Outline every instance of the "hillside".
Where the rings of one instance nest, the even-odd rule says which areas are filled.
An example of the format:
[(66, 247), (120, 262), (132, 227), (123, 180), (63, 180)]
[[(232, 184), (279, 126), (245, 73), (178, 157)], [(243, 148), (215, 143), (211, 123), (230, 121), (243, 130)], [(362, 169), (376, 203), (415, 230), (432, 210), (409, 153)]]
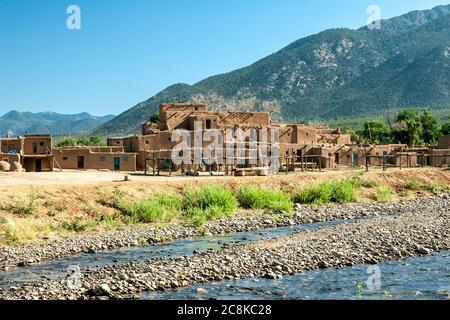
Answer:
[(50, 133), (53, 135), (63, 135), (90, 131), (96, 127), (114, 118), (113, 114), (101, 117), (94, 116), (87, 113), (82, 113), (70, 115), (61, 114), (50, 112), (33, 113), (29, 112), (20, 112), (13, 110), (0, 117), (0, 136), (4, 136), (8, 134), (15, 135), (19, 135), (37, 133)]
[(381, 30), (369, 30), (365, 27), (356, 30), (346, 29), (332, 29), (298, 40), (279, 51), (247, 67), (225, 74), (210, 77), (193, 85), (179, 84), (171, 86), (147, 100), (138, 104), (94, 131), (100, 134), (125, 134), (138, 132), (140, 122), (145, 121), (151, 113), (155, 112), (161, 103), (173, 101), (184, 102), (192, 101), (207, 102), (214, 110), (243, 110), (270, 111), (275, 121), (294, 121), (298, 119), (315, 120), (337, 119), (358, 116), (379, 115), (392, 110), (407, 107), (438, 109), (450, 109), (450, 4), (425, 11), (415, 11), (402, 16), (382, 21)]

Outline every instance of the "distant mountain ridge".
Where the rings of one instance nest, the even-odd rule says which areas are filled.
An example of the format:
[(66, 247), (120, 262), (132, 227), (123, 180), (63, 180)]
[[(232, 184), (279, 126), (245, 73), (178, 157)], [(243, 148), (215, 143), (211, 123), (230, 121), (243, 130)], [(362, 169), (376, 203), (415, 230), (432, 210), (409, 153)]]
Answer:
[(111, 120), (115, 117), (114, 115), (98, 116), (94, 116), (85, 112), (77, 114), (61, 114), (53, 112), (41, 112), (37, 113), (27, 112), (21, 112), (13, 110), (0, 117), (0, 136), (5, 136), (8, 134), (16, 136), (18, 135), (42, 133), (49, 133), (53, 135), (63, 135), (87, 132), (104, 123)]
[(247, 67), (223, 74), (210, 77), (193, 85), (183, 84), (172, 85), (149, 99), (140, 103), (108, 122), (96, 128), (95, 132), (103, 135), (139, 133), (139, 123), (148, 119), (149, 115), (157, 111), (159, 104), (167, 102), (207, 102), (213, 110), (270, 111), (275, 121), (284, 121), (328, 119), (356, 116), (379, 115), (390, 110), (408, 107), (439, 109), (450, 109), (450, 4), (428, 10), (411, 12), (401, 16), (381, 21), (381, 30), (369, 30), (366, 26), (356, 30), (342, 28), (328, 30), (298, 40), (277, 52)]

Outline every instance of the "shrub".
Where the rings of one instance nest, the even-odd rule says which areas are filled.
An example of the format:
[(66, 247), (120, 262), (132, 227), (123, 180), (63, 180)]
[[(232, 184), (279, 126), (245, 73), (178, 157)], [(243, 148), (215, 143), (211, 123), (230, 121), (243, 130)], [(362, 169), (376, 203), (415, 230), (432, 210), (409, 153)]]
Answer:
[(182, 203), (182, 208), (185, 214), (192, 220), (200, 220), (198, 221), (210, 220), (214, 218), (220, 218), (226, 215), (228, 216), (233, 214), (237, 207), (237, 201), (232, 192), (225, 188), (217, 186), (207, 186), (194, 191), (185, 191)]
[(450, 190), (450, 187), (448, 186), (436, 183), (428, 183), (423, 185), (423, 188), (428, 191), (431, 192), (436, 195)]
[(273, 211), (275, 213), (288, 213), (292, 212), (293, 208), (293, 202), (289, 196), (280, 192), (254, 187), (247, 186), (241, 188), (236, 195), (238, 201), (241, 207), (248, 209), (264, 209)]
[(357, 186), (352, 181), (347, 179), (342, 181), (335, 180), (321, 183), (299, 191), (294, 197), (294, 201), (300, 203), (310, 203), (318, 205), (332, 202), (336, 202), (341, 203), (355, 201), (356, 197)]
[(128, 222), (140, 222), (144, 223), (161, 222), (170, 222), (180, 213), (181, 203), (181, 198), (177, 196), (167, 195), (159, 195), (153, 198), (141, 200), (135, 203), (127, 203), (123, 201), (121, 205), (123, 210), (132, 220)]
[(411, 179), (406, 182), (404, 187), (407, 189), (412, 190), (417, 190), (421, 187), (420, 186), (416, 179)]
[(382, 186), (377, 189), (377, 191), (376, 200), (378, 201), (385, 202), (391, 200), (393, 196), (393, 192), (392, 191), (389, 187), (383, 186)]

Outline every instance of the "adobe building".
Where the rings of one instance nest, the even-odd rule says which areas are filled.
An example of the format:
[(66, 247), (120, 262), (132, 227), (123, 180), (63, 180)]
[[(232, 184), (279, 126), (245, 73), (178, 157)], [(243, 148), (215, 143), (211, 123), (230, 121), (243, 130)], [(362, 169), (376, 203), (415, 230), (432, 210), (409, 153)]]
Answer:
[(67, 147), (55, 148), (52, 150), (55, 160), (61, 169), (85, 170), (89, 169), (96, 170), (123, 171), (136, 171), (136, 153), (125, 153), (123, 146), (109, 146), (107, 147)]
[[(195, 129), (201, 129), (203, 133), (210, 129), (222, 130), (224, 138), (226, 129), (267, 129), (270, 137), (271, 130), (275, 129), (279, 130), (280, 157), (303, 157), (311, 154), (312, 147), (323, 147), (327, 146), (334, 147), (351, 143), (350, 135), (341, 133), (339, 129), (331, 129), (323, 127), (314, 127), (302, 125), (284, 125), (272, 124), (269, 112), (219, 112), (209, 111), (206, 104), (162, 104), (159, 109), (160, 120), (159, 124), (151, 123), (142, 123), (142, 135), (126, 137), (112, 137), (107, 140), (108, 146), (123, 146), (126, 152), (137, 153), (137, 169), (144, 169), (146, 161), (157, 153), (159, 157), (170, 158), (170, 151), (180, 142), (171, 140), (173, 130), (180, 129), (186, 130), (192, 135)], [(194, 128), (197, 123), (201, 123), (201, 128)]]
[(12, 164), (16, 163), (20, 163), (20, 166), (28, 172), (53, 171), (53, 157), (51, 153), (52, 145), (52, 139), (50, 135), (45, 134), (43, 135), (25, 135), (24, 137), (12, 138), (6, 138), (0, 139), (0, 158), (14, 166), (11, 167), (18, 170), (22, 168)]

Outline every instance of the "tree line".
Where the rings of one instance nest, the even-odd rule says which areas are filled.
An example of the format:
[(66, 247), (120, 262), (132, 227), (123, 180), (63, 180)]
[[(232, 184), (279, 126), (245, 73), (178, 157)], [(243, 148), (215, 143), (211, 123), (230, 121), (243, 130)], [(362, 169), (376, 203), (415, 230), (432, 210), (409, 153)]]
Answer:
[[(413, 109), (407, 109), (398, 113), (395, 118), (388, 118), (385, 122), (379, 119), (375, 119), (364, 122), (362, 130), (355, 130), (349, 126), (342, 128), (342, 132), (351, 134), (352, 141), (363, 144), (386, 144), (395, 143), (406, 144), (409, 146), (433, 145), (437, 143), (437, 140), (440, 135), (450, 135), (450, 121), (440, 126), (436, 118), (431, 115), (428, 111), (420, 111)], [(450, 115), (447, 119), (450, 120)]]

